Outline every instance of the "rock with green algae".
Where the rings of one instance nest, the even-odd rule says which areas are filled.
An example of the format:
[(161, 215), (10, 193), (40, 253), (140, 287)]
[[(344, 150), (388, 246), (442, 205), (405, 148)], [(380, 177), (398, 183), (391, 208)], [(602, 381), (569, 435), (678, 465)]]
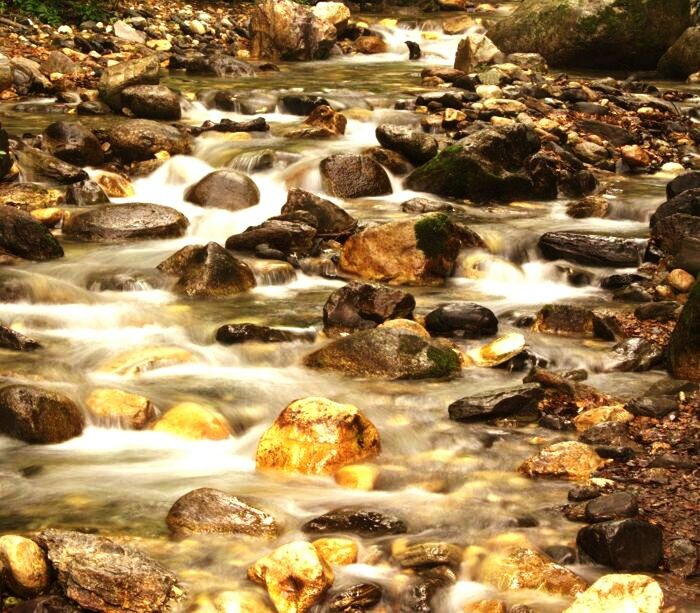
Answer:
[(679, 379), (685, 379), (693, 381), (700, 381), (700, 282), (696, 282), (690, 293), (689, 297), (674, 331), (671, 336), (668, 349), (669, 367), (671, 375)]
[(378, 328), (362, 331), (336, 340), (305, 357), (305, 365), (312, 368), (335, 371), (352, 376), (391, 379), (412, 379), (443, 378), (456, 373), (461, 369), (460, 357), (449, 344), (433, 341), (417, 335), (403, 329), (391, 328)]
[(690, 17), (689, 0), (524, 0), (510, 18), (500, 21), (490, 33), (492, 39), (503, 52), (536, 52), (544, 56), (549, 64), (556, 67), (651, 69), (655, 67), (659, 59), (689, 25)]

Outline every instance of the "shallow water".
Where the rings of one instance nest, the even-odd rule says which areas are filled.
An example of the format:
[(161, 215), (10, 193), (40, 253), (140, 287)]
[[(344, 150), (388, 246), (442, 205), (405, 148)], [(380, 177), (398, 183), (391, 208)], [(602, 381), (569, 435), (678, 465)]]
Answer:
[[(561, 440), (567, 436), (533, 426), (506, 429), (449, 422), (446, 405), (464, 395), (517, 383), (525, 374), (495, 369), (466, 369), (456, 380), (431, 382), (385, 382), (354, 380), (302, 368), (300, 359), (311, 349), (308, 344), (224, 347), (214, 343), (213, 332), (224, 323), (247, 321), (303, 329), (321, 328), (321, 307), (330, 292), (344, 283), (252, 260), (260, 285), (247, 294), (220, 301), (186, 301), (152, 283), (154, 266), (184, 245), (224, 240), (230, 235), (279, 213), (290, 187), (299, 186), (323, 196), (317, 162), (329, 153), (355, 151), (375, 145), (374, 127), (386, 119), (414, 121), (413, 115), (391, 110), (394, 100), (421, 92), (420, 70), (431, 63), (450, 63), (459, 37), (427, 36), (424, 29), (392, 29), (390, 54), (283, 66), (280, 72), (237, 81), (197, 80), (172, 74), (167, 83), (193, 95), (184, 120), (190, 123), (247, 116), (208, 110), (193, 98), (196, 91), (217, 87), (282, 91), (300, 88), (325, 95), (339, 107), (366, 109), (349, 122), (346, 137), (334, 142), (289, 142), (275, 135), (275, 126), (300, 119), (277, 111), (267, 116), (273, 131), (240, 141), (219, 134), (200, 137), (193, 157), (175, 157), (149, 177), (135, 181), (136, 195), (127, 201), (165, 204), (181, 210), (192, 221), (187, 236), (177, 240), (106, 246), (65, 243), (64, 260), (0, 270), (0, 281), (11, 278), (31, 291), (32, 301), (0, 304), (0, 320), (39, 340), (47, 348), (33, 354), (0, 353), (0, 374), (5, 381), (39, 381), (83, 400), (95, 386), (112, 386), (148, 396), (162, 411), (182, 400), (201, 402), (222, 411), (234, 427), (237, 436), (221, 442), (186, 442), (164, 434), (123, 430), (112, 424), (91, 424), (81, 437), (60, 445), (39, 447), (0, 438), (0, 530), (13, 532), (65, 527), (132, 539), (177, 573), (190, 596), (209, 589), (250, 588), (244, 571), (269, 545), (239, 539), (198, 538), (176, 543), (168, 539), (164, 516), (177, 497), (197, 487), (216, 487), (250, 499), (284, 517), (286, 529), (278, 544), (299, 538), (299, 526), (311, 517), (349, 503), (390, 510), (406, 518), (412, 535), (473, 545), (506, 531), (520, 532), (538, 546), (572, 544), (579, 526), (565, 521), (555, 507), (564, 503), (568, 483), (533, 481), (518, 476), (513, 469), (543, 441)], [(556, 264), (539, 260), (533, 245), (544, 231), (572, 229), (636, 237), (646, 237), (649, 216), (663, 198), (667, 175), (614, 179), (611, 219), (570, 220), (564, 213), (565, 201), (479, 208), (468, 212), (472, 227), (485, 236), (499, 257), (486, 257), (481, 279), (468, 279), (460, 272), (443, 288), (414, 288), (420, 314), (445, 301), (474, 300), (494, 310), (501, 319), (500, 333), (514, 331), (512, 313), (533, 313), (544, 303), (558, 301), (602, 305), (609, 297), (592, 285), (574, 288)], [(261, 433), (290, 401), (305, 396), (322, 396), (359, 406), (382, 433), (382, 465), (399, 467), (404, 475), (385, 491), (361, 492), (340, 488), (330, 479), (264, 475), (254, 472), (254, 451)], [(296, 161), (251, 174), (262, 194), (261, 204), (237, 213), (199, 208), (183, 201), (184, 189), (218, 166), (244, 167), (266, 150), (292, 152)], [(140, 346), (172, 345), (190, 350), (197, 360), (128, 378), (100, 373), (100, 365), (109, 357)], [(549, 360), (552, 368), (595, 368), (609, 344), (583, 346), (580, 341), (524, 333), (532, 349)], [(391, 197), (336, 202), (363, 221), (405, 218), (399, 203), (420, 194), (404, 190), (395, 176)], [(602, 390), (631, 398), (665, 375), (653, 373), (593, 374), (589, 383)], [(3, 124), (11, 130), (37, 131), (58, 117), (14, 112), (4, 105), (0, 113)], [(435, 610), (460, 612), (463, 602), (488, 589), (471, 583), (466, 573)], [(338, 586), (352, 577), (392, 585), (396, 570), (359, 564), (339, 570)], [(131, 292), (95, 291), (104, 276), (124, 272), (142, 279)], [(431, 56), (415, 64), (404, 60), (403, 38), (420, 39)], [(561, 604), (528, 594), (524, 601), (537, 604), (538, 611), (561, 611)], [(378, 541), (363, 540), (360, 562), (369, 557)], [(595, 279), (612, 271), (592, 268)], [(595, 576), (595, 569), (579, 569), (584, 575)]]

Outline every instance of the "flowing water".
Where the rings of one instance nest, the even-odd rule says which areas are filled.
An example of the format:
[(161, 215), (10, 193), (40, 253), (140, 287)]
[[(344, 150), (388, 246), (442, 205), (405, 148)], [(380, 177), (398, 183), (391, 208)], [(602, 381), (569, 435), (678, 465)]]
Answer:
[[(80, 437), (60, 445), (30, 446), (0, 438), (0, 529), (19, 532), (59, 526), (130, 538), (178, 574), (190, 596), (210, 589), (251, 589), (244, 572), (269, 546), (247, 540), (199, 538), (176, 542), (169, 539), (164, 519), (174, 500), (196, 487), (216, 487), (250, 499), (286, 518), (282, 543), (299, 537), (302, 522), (338, 506), (353, 504), (392, 511), (406, 519), (412, 535), (467, 544), (481, 543), (502, 532), (519, 532), (539, 546), (571, 544), (579, 526), (565, 521), (555, 507), (564, 503), (568, 483), (526, 480), (513, 471), (520, 461), (537, 450), (534, 442), (561, 440), (561, 435), (531, 425), (508, 429), (450, 422), (446, 405), (462, 396), (515, 383), (525, 374), (496, 369), (465, 369), (460, 377), (451, 381), (383, 382), (350, 379), (303, 368), (300, 359), (311, 349), (307, 343), (223, 347), (213, 341), (213, 331), (226, 322), (254, 322), (303, 330), (321, 327), (321, 308), (330, 292), (344, 283), (263, 261), (252, 261), (259, 287), (243, 295), (219, 301), (183, 300), (158, 285), (153, 267), (184, 245), (220, 241), (279, 212), (290, 187), (299, 186), (323, 196), (317, 162), (329, 153), (357, 151), (376, 144), (373, 131), (381, 121), (416, 122), (412, 113), (391, 110), (396, 99), (414, 97), (420, 90), (420, 70), (429, 63), (451, 64), (459, 37), (446, 37), (431, 23), (420, 27), (387, 27), (390, 52), (374, 57), (338, 58), (325, 62), (281, 66), (281, 72), (236, 81), (202, 80), (171, 76), (168, 83), (190, 95), (184, 120), (197, 125), (207, 119), (246, 120), (246, 116), (206, 109), (193, 93), (212, 88), (322, 93), (338, 107), (350, 109), (346, 137), (332, 141), (290, 141), (275, 135), (279, 125), (300, 119), (278, 111), (265, 116), (273, 127), (270, 133), (252, 133), (249, 140), (232, 140), (228, 135), (210, 134), (199, 137), (194, 155), (174, 157), (150, 176), (135, 182), (136, 195), (127, 201), (159, 203), (177, 208), (192, 221), (186, 238), (107, 246), (65, 243), (65, 259), (1, 270), (0, 279), (29, 293), (18, 302), (0, 302), (0, 320), (41, 341), (47, 349), (31, 354), (0, 353), (0, 373), (4, 381), (38, 381), (83, 400), (94, 387), (115, 387), (147, 396), (162, 410), (187, 399), (217, 408), (233, 425), (237, 435), (221, 442), (188, 442), (162, 433), (124, 430), (115, 425), (92, 423)], [(563, 201), (477, 208), (469, 214), (472, 226), (487, 239), (497, 255), (465, 254), (465, 263), (445, 287), (413, 289), (421, 314), (444, 301), (474, 300), (494, 310), (501, 320), (501, 334), (512, 330), (516, 313), (530, 314), (549, 301), (597, 305), (609, 300), (595, 282), (579, 288), (569, 283), (565, 269), (539, 259), (533, 245), (544, 231), (570, 229), (645, 238), (649, 216), (662, 199), (667, 176), (615, 178), (610, 219), (571, 220), (565, 216)], [(362, 492), (341, 488), (330, 479), (256, 474), (253, 457), (259, 436), (289, 401), (306, 396), (322, 396), (359, 406), (382, 434), (382, 464), (395, 467), (397, 476), (381, 491)], [(184, 189), (214, 168), (228, 165), (250, 171), (262, 195), (260, 205), (238, 212), (205, 209), (183, 202)], [(102, 373), (99, 366), (111, 356), (141, 347), (162, 345), (186, 348), (197, 360), (128, 378)], [(594, 373), (609, 346), (525, 333), (531, 348), (557, 368), (585, 368)], [(400, 203), (419, 194), (403, 190), (399, 178), (392, 178), (394, 193), (388, 197), (346, 201), (330, 198), (362, 220), (403, 219)], [(396, 571), (366, 564), (383, 540), (363, 540), (359, 563), (341, 569), (336, 586), (359, 578), (393, 586)], [(623, 397), (634, 396), (665, 375), (653, 372), (641, 374), (592, 374), (590, 384)], [(435, 610), (460, 612), (463, 602), (489, 590), (464, 573)], [(36, 131), (61, 116), (2, 110), (2, 123), (11, 130)], [(131, 291), (99, 291), (114, 273), (132, 276)], [(409, 64), (403, 41), (420, 41), (425, 59)], [(529, 595), (540, 611), (559, 611), (562, 604)], [(274, 156), (271, 168), (254, 171), (265, 154)], [(464, 273), (475, 260), (479, 261), (477, 279)], [(595, 569), (579, 568), (584, 576), (595, 577)], [(612, 272), (595, 268), (596, 278)]]

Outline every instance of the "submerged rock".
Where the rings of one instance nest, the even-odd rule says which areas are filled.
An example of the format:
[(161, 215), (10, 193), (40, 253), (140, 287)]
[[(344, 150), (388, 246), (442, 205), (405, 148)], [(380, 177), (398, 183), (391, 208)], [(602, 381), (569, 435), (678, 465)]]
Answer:
[(135, 613), (150, 613), (164, 611), (183, 593), (178, 586), (176, 577), (151, 558), (140, 552), (117, 544), (108, 538), (76, 532), (56, 530), (46, 530), (37, 535), (37, 541), (45, 551), (56, 573), (58, 582), (66, 596), (84, 608), (107, 613), (121, 613), (128, 611)]
[(87, 398), (85, 402), (91, 413), (100, 420), (104, 420), (109, 423), (115, 421), (121, 425), (135, 429), (142, 429), (156, 417), (156, 410), (153, 404), (145, 397), (118, 389), (99, 388), (93, 391)]
[(354, 564), (357, 560), (359, 548), (356, 542), (352, 539), (333, 537), (329, 537), (316, 540), (312, 543), (324, 560), (329, 564), (334, 566), (338, 565), (342, 566), (345, 565)]
[(84, 426), (84, 417), (78, 405), (65, 395), (37, 387), (21, 385), (11, 385), (0, 389), (0, 432), (6, 435), (29, 443), (44, 444), (60, 443), (82, 434)]
[(190, 245), (183, 248), (158, 265), (158, 269), (164, 273), (179, 277), (174, 288), (177, 293), (192, 297), (227, 297), (247, 290), (256, 286), (254, 274), (248, 265), (234, 256), (231, 252), (214, 242), (210, 242), (206, 245)]
[(409, 546), (393, 554), (393, 558), (399, 563), (402, 568), (424, 569), (426, 568), (445, 565), (449, 567), (456, 568), (460, 566), (463, 556), (463, 549), (457, 545), (444, 542), (426, 542)]
[(232, 433), (227, 419), (215, 410), (193, 402), (181, 402), (168, 410), (153, 424), (152, 429), (157, 432), (165, 433), (191, 440), (222, 440), (228, 438)]
[(563, 67), (653, 69), (661, 56), (689, 25), (689, 0), (641, 0), (630, 5), (618, 2), (599, 2), (595, 0), (524, 0), (508, 19), (501, 20), (490, 32), (492, 39), (504, 52), (539, 52), (552, 66)]
[(675, 378), (700, 382), (700, 283), (696, 283), (691, 292), (677, 324), (671, 336), (668, 347), (669, 370)]
[(0, 348), (15, 351), (33, 351), (41, 347), (40, 343), (10, 328), (4, 326), (0, 326)]
[(415, 298), (410, 294), (398, 289), (389, 288), (376, 284), (363, 283), (354, 281), (343, 287), (338, 289), (331, 293), (323, 307), (324, 332), (331, 337), (353, 332), (357, 330), (373, 328), (391, 319), (412, 319), (415, 306)]
[(645, 575), (611, 574), (600, 577), (590, 588), (584, 592), (577, 594), (572, 604), (563, 613), (613, 613), (629, 609), (641, 613), (660, 613), (664, 603), (664, 597), (662, 589), (654, 579)]
[(315, 333), (299, 332), (268, 327), (250, 323), (241, 323), (239, 324), (228, 324), (220, 327), (216, 333), (216, 341), (224, 345), (231, 345), (251, 342), (274, 343), (300, 341), (313, 342)]
[(327, 399), (310, 397), (298, 400), (286, 407), (260, 439), (256, 454), (256, 465), (259, 470), (273, 469), (306, 474), (332, 474), (343, 466), (370, 459), (378, 455), (381, 449), (378, 430), (355, 406), (335, 403)]
[(260, 559), (248, 570), (248, 576), (251, 581), (264, 585), (278, 613), (304, 613), (310, 610), (330, 587), (334, 580), (333, 572), (312, 544), (304, 541), (296, 541), (280, 547), (267, 556)]
[(70, 238), (90, 242), (175, 238), (183, 236), (189, 223), (186, 217), (173, 208), (152, 204), (131, 203), (97, 207), (81, 213), (73, 214), (64, 219), (63, 230), (64, 235)]
[(524, 411), (537, 410), (538, 402), (544, 397), (544, 390), (537, 384), (527, 384), (520, 386), (476, 394), (462, 398), (452, 403), (448, 408), (450, 419), (463, 422), (480, 421), (510, 416)]
[(385, 170), (375, 161), (367, 156), (352, 154), (337, 154), (323, 159), (320, 164), (320, 171), (324, 190), (331, 195), (343, 198), (354, 198), (378, 196), (392, 193), (391, 183)]
[(539, 239), (538, 246), (546, 259), (553, 260), (562, 259), (585, 265), (616, 267), (637, 267), (641, 262), (644, 249), (644, 241), (586, 234), (574, 232), (547, 232)]
[(447, 216), (441, 213), (424, 215), (416, 220), (408, 220), (391, 222), (372, 227), (350, 237), (344, 245), (340, 260), (341, 269), (366, 280), (386, 282), (392, 285), (429, 285), (442, 282), (453, 273), (461, 243), (459, 232)]
[(253, 180), (243, 173), (230, 169), (224, 169), (211, 172), (199, 181), (187, 189), (184, 196), (186, 201), (208, 208), (219, 208), (232, 211), (236, 211), (250, 207), (259, 203), (260, 197), (259, 189)]
[(533, 327), (533, 331), (542, 333), (568, 337), (592, 337), (594, 330), (594, 313), (589, 309), (573, 305), (554, 304), (543, 306), (537, 314)]
[(305, 365), (312, 368), (335, 371), (351, 376), (393, 379), (418, 379), (447, 377), (460, 371), (460, 358), (453, 348), (436, 342), (402, 329), (377, 328), (357, 332), (351, 335), (337, 339), (308, 355), (304, 361)]
[(280, 530), (274, 518), (266, 513), (247, 504), (234, 496), (220, 490), (209, 488), (199, 488), (180, 497), (173, 505), (167, 515), (166, 522), (171, 532), (178, 536), (186, 536), (194, 534), (239, 534), (258, 537), (275, 538)]
[(594, 472), (604, 466), (605, 462), (592, 448), (585, 444), (573, 441), (566, 441), (548, 446), (535, 455), (520, 464), (518, 471), (533, 477), (551, 477), (578, 480), (588, 479)]
[(159, 368), (190, 362), (195, 359), (194, 355), (187, 350), (177, 347), (161, 346), (163, 347), (146, 347), (126, 352), (109, 359), (100, 367), (100, 371), (122, 376), (132, 377)]
[(650, 370), (660, 362), (663, 357), (664, 352), (662, 347), (644, 338), (634, 337), (625, 339), (613, 347), (610, 355), (605, 362), (605, 370), (610, 371), (633, 372), (638, 372)]
[(50, 573), (43, 550), (32, 540), (17, 535), (5, 535), (0, 538), (0, 577), (4, 580), (11, 591), (23, 598), (31, 598), (42, 593), (49, 587)]
[(659, 527), (638, 519), (621, 519), (623, 520), (601, 522), (582, 528), (579, 532), (577, 538), (577, 545), (580, 551), (595, 562), (615, 569), (619, 571), (655, 571), (662, 561), (662, 531)]
[(335, 594), (329, 600), (328, 606), (330, 613), (353, 613), (356, 611), (361, 611), (370, 610), (381, 601), (382, 595), (382, 588), (374, 584), (363, 583), (350, 586)]
[(393, 515), (378, 512), (347, 507), (334, 510), (307, 522), (301, 528), (306, 533), (316, 534), (337, 533), (350, 533), (367, 538), (406, 533), (407, 527), (403, 520)]

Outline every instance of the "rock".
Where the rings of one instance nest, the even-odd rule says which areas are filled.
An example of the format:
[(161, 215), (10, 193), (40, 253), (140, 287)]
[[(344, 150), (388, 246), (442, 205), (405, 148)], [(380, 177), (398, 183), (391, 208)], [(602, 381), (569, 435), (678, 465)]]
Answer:
[(666, 281), (672, 288), (682, 293), (688, 293), (694, 284), (696, 279), (689, 273), (681, 269), (674, 269), (669, 274)]
[(248, 571), (248, 576), (251, 581), (264, 585), (278, 613), (304, 613), (314, 606), (333, 583), (334, 577), (332, 570), (319, 554), (312, 544), (304, 541), (296, 541), (284, 545), (257, 561)]
[(292, 128), (292, 131), (286, 134), (289, 138), (327, 138), (341, 136), (345, 133), (347, 122), (346, 117), (332, 109), (330, 106), (321, 105), (314, 108), (302, 125), (296, 128)]
[(459, 567), (462, 561), (463, 551), (461, 547), (453, 544), (442, 542), (428, 542), (411, 545), (393, 554), (393, 558), (397, 561), (402, 568), (423, 568), (444, 565), (455, 568)]
[(161, 432), (187, 439), (196, 440), (222, 440), (228, 438), (232, 434), (230, 425), (225, 417), (212, 409), (193, 402), (181, 402), (164, 413), (154, 424), (152, 429), (157, 432)]
[(434, 285), (442, 282), (453, 273), (461, 242), (457, 229), (447, 216), (441, 213), (423, 215), (417, 219), (391, 222), (368, 228), (350, 237), (344, 244), (340, 259), (340, 268), (344, 271), (370, 281), (380, 281), (393, 285)]
[(284, 112), (295, 115), (302, 116), (308, 115), (312, 113), (314, 109), (320, 106), (330, 106), (329, 102), (324, 98), (320, 96), (314, 96), (303, 94), (286, 94), (279, 99)]
[(537, 411), (537, 405), (544, 395), (542, 388), (537, 384), (528, 384), (519, 386), (471, 395), (460, 399), (449, 405), (448, 409), (450, 419), (455, 421), (468, 422), (482, 421), (506, 417), (526, 411)]
[(607, 495), (599, 496), (588, 502), (585, 506), (585, 519), (590, 523), (622, 519), (636, 516), (638, 512), (638, 504), (635, 496), (626, 492), (618, 492)]
[(381, 449), (378, 430), (355, 406), (338, 404), (324, 398), (311, 397), (297, 400), (286, 407), (260, 439), (256, 454), (256, 466), (259, 471), (268, 469), (307, 474), (329, 475), (346, 465), (370, 459), (378, 455)]
[(96, 242), (175, 238), (183, 236), (189, 224), (187, 218), (175, 209), (169, 207), (151, 204), (131, 203), (101, 206), (81, 213), (71, 215), (64, 220), (63, 232), (66, 237), (76, 240)]
[(455, 69), (463, 71), (465, 73), (472, 73), (480, 66), (488, 64), (497, 64), (505, 62), (505, 56), (491, 40), (486, 35), (475, 33), (471, 33), (464, 37), (460, 42), (457, 49), (454, 65)]
[(263, 0), (254, 10), (250, 21), (251, 43), (251, 55), (256, 58), (274, 60), (315, 60), (327, 58), (336, 41), (337, 31), (333, 24), (316, 16), (309, 8), (288, 0)]
[(625, 339), (614, 346), (605, 364), (605, 370), (610, 371), (633, 372), (639, 372), (649, 370), (659, 363), (663, 356), (663, 348), (647, 339), (636, 337)]
[(349, 376), (391, 379), (418, 379), (447, 377), (460, 371), (460, 358), (453, 349), (400, 329), (378, 328), (360, 331), (333, 341), (305, 357), (304, 364), (311, 368), (340, 372)]
[(112, 109), (105, 103), (99, 100), (93, 101), (85, 101), (80, 103), (76, 108), (77, 114), (83, 116), (95, 116), (112, 115)]
[(598, 523), (582, 528), (579, 532), (577, 538), (577, 545), (580, 551), (589, 557), (595, 562), (612, 568), (619, 571), (653, 571), (657, 569), (662, 560), (662, 532), (660, 528), (645, 521), (634, 519), (623, 519)]
[(166, 347), (147, 347), (120, 354), (112, 358), (102, 365), (99, 371), (121, 376), (132, 377), (152, 370), (194, 361), (194, 356), (189, 351), (176, 347)]
[(126, 610), (135, 613), (148, 613), (164, 611), (182, 592), (176, 583), (176, 577), (143, 553), (117, 544), (111, 540), (100, 536), (57, 530), (45, 530), (38, 535), (37, 541), (45, 551), (57, 576), (57, 581), (67, 596), (83, 608), (108, 613), (122, 613)]
[(10, 61), (12, 76), (15, 90), (21, 95), (27, 95), (31, 93), (48, 94), (55, 92), (55, 88), (51, 81), (42, 74), (39, 63), (31, 59), (23, 57), (13, 57)]
[(260, 199), (260, 192), (255, 182), (243, 173), (228, 168), (211, 172), (202, 179), (187, 189), (185, 193), (185, 200), (207, 208), (218, 208), (236, 211), (256, 205)]
[(678, 403), (676, 399), (662, 396), (646, 396), (634, 399), (627, 403), (626, 407), (629, 412), (636, 416), (651, 417), (657, 419), (661, 419), (672, 412), (678, 410)]
[(508, 19), (499, 22), (490, 32), (491, 38), (504, 52), (538, 52), (552, 65), (559, 67), (612, 68), (619, 69), (653, 69), (661, 56), (689, 24), (689, 0), (644, 0), (632, 6), (613, 4), (609, 2), (562, 0), (524, 0)]
[(134, 196), (135, 192), (134, 188), (130, 181), (125, 176), (115, 173), (101, 171), (94, 179), (96, 183), (100, 186), (108, 197), (123, 198)]
[(395, 151), (403, 155), (413, 164), (418, 166), (432, 159), (438, 153), (438, 144), (436, 140), (433, 136), (414, 130), (408, 126), (400, 126), (388, 124), (380, 124), (376, 129), (376, 138), (383, 147)]
[(415, 306), (415, 298), (410, 294), (398, 289), (394, 289), (375, 284), (352, 282), (347, 285), (332, 292), (324, 305), (323, 312), (324, 331), (329, 337), (333, 337), (363, 329), (374, 328), (388, 320), (401, 318), (412, 319)]
[(225, 54), (215, 52), (212, 54), (197, 53), (182, 63), (181, 67), (186, 68), (188, 75), (206, 75), (219, 77), (234, 78), (251, 76), (255, 76), (255, 70), (247, 63)]
[(587, 218), (592, 217), (603, 218), (607, 217), (609, 211), (610, 205), (609, 201), (603, 197), (595, 196), (589, 196), (581, 200), (569, 203), (566, 208), (566, 212), (568, 216), (577, 219)]
[(406, 533), (407, 529), (406, 524), (396, 516), (375, 511), (363, 510), (350, 507), (344, 507), (329, 512), (305, 523), (301, 528), (303, 532), (311, 534), (344, 533), (351, 533), (366, 538)]
[(333, 25), (340, 34), (345, 29), (351, 16), (351, 12), (344, 3), (332, 1), (328, 2), (323, 1), (315, 4), (312, 10), (313, 14), (318, 18)]
[(174, 127), (146, 119), (136, 119), (123, 122), (110, 129), (107, 134), (107, 138), (115, 154), (122, 159), (129, 162), (136, 161), (142, 161), (152, 159), (158, 153), (164, 151), (171, 155), (185, 154), (190, 152), (191, 144), (190, 137)]
[(30, 213), (35, 210), (58, 207), (63, 201), (62, 192), (58, 189), (47, 188), (39, 184), (31, 183), (18, 183), (3, 185), (0, 189), (0, 206), (9, 206), (17, 208)]
[(237, 498), (220, 490), (208, 488), (200, 488), (189, 492), (178, 499), (173, 505), (167, 515), (166, 522), (171, 532), (177, 536), (188, 536), (194, 534), (225, 534), (244, 535), (257, 537), (274, 538), (278, 535), (279, 528), (273, 516), (249, 505)]
[(518, 471), (532, 477), (551, 477), (578, 480), (588, 479), (594, 472), (605, 465), (605, 461), (587, 445), (574, 441), (565, 441), (567, 442), (556, 443), (543, 449), (537, 454), (527, 459), (518, 467)]
[(31, 181), (46, 181), (65, 185), (85, 180), (89, 177), (86, 172), (77, 166), (68, 163), (48, 153), (26, 145), (16, 147), (15, 153), (18, 164), (26, 178)]
[(685, 79), (694, 73), (700, 71), (700, 27), (696, 25), (688, 28), (684, 32), (673, 44), (660, 59), (658, 65), (658, 72), (665, 76), (680, 79)]
[(243, 323), (239, 324), (228, 324), (219, 328), (216, 333), (216, 341), (225, 345), (230, 345), (251, 342), (276, 343), (282, 342), (305, 341), (309, 342), (314, 340), (314, 336), (303, 332), (297, 332), (262, 326), (251, 323)]
[(567, 337), (593, 337), (594, 325), (594, 313), (589, 309), (572, 305), (554, 304), (543, 306), (537, 314), (533, 328), (535, 332)]
[(427, 163), (413, 171), (406, 179), (405, 186), (409, 189), (428, 192), (446, 197), (464, 198), (479, 202), (491, 200), (508, 201), (538, 197), (533, 181), (524, 171), (526, 160), (540, 149), (539, 138), (533, 129), (522, 124), (479, 130), (460, 141), (447, 147)]
[(390, 181), (386, 172), (377, 162), (366, 156), (351, 154), (337, 154), (323, 159), (320, 164), (321, 177), (324, 191), (334, 196), (344, 198), (354, 198), (378, 196), (390, 194), (392, 190)]
[(158, 54), (153, 54), (142, 58), (121, 62), (105, 69), (102, 74), (98, 87), (100, 96), (115, 112), (120, 112), (122, 108), (121, 92), (128, 87), (138, 85), (155, 85), (159, 83), (160, 64)]
[(546, 259), (551, 260), (562, 259), (584, 265), (613, 267), (620, 268), (638, 266), (642, 260), (643, 248), (642, 242), (636, 240), (586, 234), (575, 232), (547, 232), (539, 239), (538, 246)]
[(135, 117), (146, 119), (178, 121), (181, 117), (181, 109), (179, 95), (165, 85), (133, 85), (123, 89), (121, 93), (121, 105), (131, 111)]
[(483, 346), (470, 349), (465, 355), (467, 361), (478, 367), (488, 368), (498, 366), (512, 359), (523, 352), (527, 346), (523, 335), (515, 333), (510, 333), (495, 340)]
[(120, 425), (138, 430), (145, 428), (147, 424), (155, 418), (156, 410), (152, 403), (145, 397), (117, 389), (100, 388), (93, 391), (87, 398), (85, 402), (91, 413), (100, 420), (105, 420), (110, 425), (116, 422)]
[(60, 443), (82, 434), (84, 423), (84, 417), (79, 407), (68, 397), (60, 393), (36, 387), (21, 385), (10, 385), (0, 389), (0, 432), (8, 436), (33, 444), (49, 444)]
[(635, 308), (634, 313), (635, 317), (641, 321), (649, 321), (668, 322), (676, 319), (676, 313), (681, 307), (680, 303), (673, 301), (661, 301), (642, 304)]
[(328, 608), (331, 613), (352, 613), (369, 610), (376, 606), (381, 600), (382, 596), (382, 588), (376, 585), (364, 583), (365, 584), (355, 584), (332, 596), (328, 603)]
[(606, 406), (596, 407), (585, 410), (575, 417), (573, 421), (577, 431), (583, 432), (596, 425), (607, 422), (612, 422), (627, 423), (633, 419), (633, 414), (624, 409), (621, 405)]
[(695, 574), (698, 567), (698, 550), (695, 544), (689, 539), (683, 538), (671, 540), (667, 548), (666, 564), (669, 570), (675, 575), (684, 578), (690, 577)]
[(48, 126), (44, 131), (42, 137), (42, 146), (52, 155), (70, 164), (78, 166), (97, 166), (103, 163), (104, 155), (99, 141), (93, 132), (78, 122), (57, 122)]
[(696, 283), (689, 295), (688, 300), (682, 312), (678, 322), (671, 336), (668, 347), (668, 356), (669, 370), (673, 377), (693, 381), (700, 381), (700, 283)]
[(696, 240), (700, 233), (700, 188), (686, 190), (660, 205), (652, 216), (650, 222), (652, 243), (666, 253), (675, 256), (677, 265), (694, 273), (700, 271), (700, 262), (694, 261), (691, 256), (687, 265), (683, 260), (685, 259), (684, 252), (688, 251), (692, 254), (694, 249), (697, 250)]
[(118, 20), (113, 24), (114, 34), (117, 38), (133, 43), (144, 44), (146, 41), (146, 34), (137, 30), (132, 26), (123, 20)]
[(669, 201), (682, 193), (691, 189), (695, 189), (700, 188), (700, 171), (689, 171), (677, 176), (666, 185), (666, 196)]
[(312, 543), (322, 558), (329, 564), (334, 566), (339, 565), (347, 565), (356, 563), (359, 549), (357, 543), (351, 539), (330, 537), (318, 539)]
[(413, 61), (420, 60), (422, 56), (422, 51), (420, 47), (417, 42), (411, 41), (404, 41), (409, 51), (409, 60)]
[(524, 589), (535, 590), (553, 596), (562, 596), (571, 598), (587, 589), (588, 585), (585, 580), (566, 568), (555, 563), (546, 556), (539, 552), (528, 548), (516, 547), (504, 552), (488, 555), (482, 563), (477, 576), (479, 581), (493, 586), (502, 591), (507, 591)]
[(387, 47), (386, 43), (382, 37), (377, 35), (361, 35), (354, 41), (353, 46), (354, 50), (358, 53), (368, 55), (383, 53), (387, 52)]
[(303, 222), (298, 214), (292, 214), (270, 218), (260, 225), (249, 227), (243, 232), (229, 237), (226, 242), (226, 248), (235, 251), (253, 251), (258, 252), (260, 248), (277, 250), (282, 258), (287, 255), (303, 256), (309, 254), (313, 249), (316, 236), (316, 229), (308, 223), (315, 220), (312, 215), (303, 215)]
[(645, 575), (609, 574), (600, 578), (589, 588), (584, 592), (577, 594), (572, 604), (563, 613), (589, 613), (594, 610), (598, 613), (617, 613), (623, 610), (635, 611), (639, 613), (660, 613), (664, 602), (663, 590), (654, 579)]
[(40, 343), (10, 328), (4, 326), (0, 326), (0, 348), (15, 351), (33, 351), (41, 347)]
[(419, 214), (436, 212), (451, 213), (455, 211), (454, 207), (450, 204), (436, 201), (424, 198), (413, 198), (406, 201), (401, 204), (401, 211), (408, 213), (419, 213)]
[(291, 215), (300, 211), (307, 213), (314, 217), (316, 221), (316, 235), (325, 238), (336, 238), (344, 236), (352, 232), (357, 225), (357, 221), (343, 209), (331, 202), (306, 191), (296, 188), (291, 188), (288, 193), (287, 200), (281, 211), (282, 215)]
[(267, 598), (256, 590), (238, 588), (234, 591), (227, 590), (201, 594), (197, 595), (193, 604), (186, 609), (190, 613), (223, 613), (227, 612), (234, 613), (275, 613)]
[(191, 245), (184, 247), (161, 263), (157, 267), (161, 272), (179, 277), (173, 289), (178, 293), (191, 297), (227, 297), (247, 290), (256, 286), (254, 274), (247, 264), (233, 256), (230, 252), (213, 241), (205, 245)]
[(60, 596), (44, 596), (22, 602), (11, 609), (13, 613), (80, 613), (80, 609), (65, 598)]
[(381, 147), (371, 147), (364, 150), (363, 154), (369, 157), (386, 168), (393, 174), (401, 176), (408, 174), (413, 169), (413, 165), (402, 155), (395, 151)]
[(40, 547), (32, 540), (20, 536), (10, 535), (0, 536), (0, 576), (7, 584), (11, 591), (23, 598), (31, 598), (42, 593), (49, 587), (50, 573), (44, 553)]
[(95, 181), (89, 179), (81, 182), (71, 184), (67, 189), (65, 198), (67, 204), (73, 204), (79, 206), (88, 206), (100, 204), (108, 204), (110, 201), (108, 196), (99, 184)]

